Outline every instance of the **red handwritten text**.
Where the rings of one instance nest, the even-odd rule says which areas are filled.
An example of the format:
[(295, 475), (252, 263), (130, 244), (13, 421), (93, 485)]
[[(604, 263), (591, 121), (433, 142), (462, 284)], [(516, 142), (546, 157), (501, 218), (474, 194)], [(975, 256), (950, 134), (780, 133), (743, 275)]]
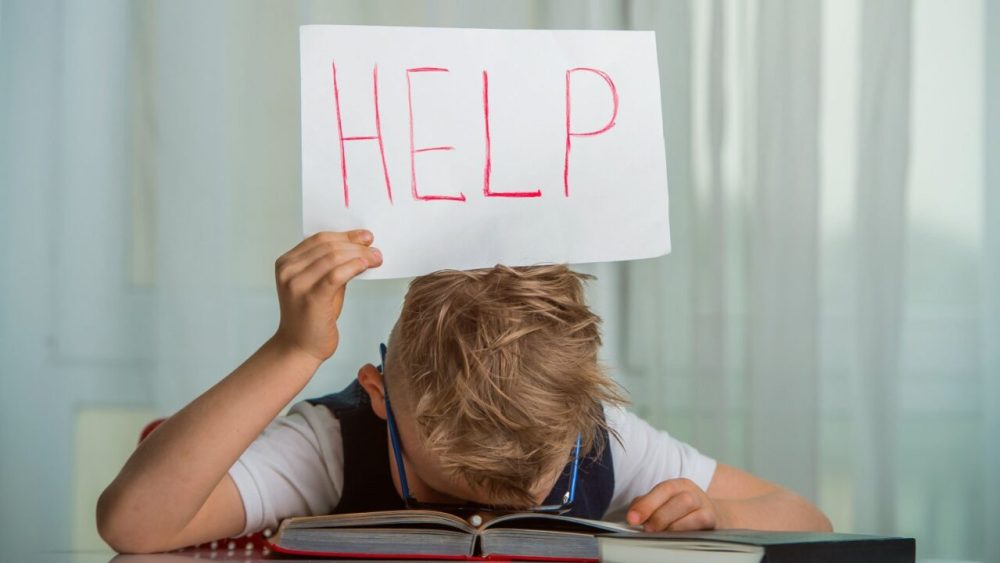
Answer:
[[(605, 133), (614, 127), (619, 108), (619, 97), (617, 88), (611, 77), (605, 72), (595, 68), (577, 67), (565, 71), (565, 125), (563, 171), (564, 198), (570, 196), (570, 156), (574, 137), (593, 137)], [(610, 118), (603, 127), (589, 131), (577, 131), (572, 129), (572, 98), (571, 77), (576, 72), (589, 72), (603, 79), (610, 90), (612, 105)], [(374, 65), (372, 73), (374, 106), (375, 135), (361, 136), (344, 136), (337, 68), (335, 62), (332, 66), (333, 84), (341, 161), (341, 169), (344, 203), (345, 207), (349, 207), (349, 193), (347, 164), (345, 154), (345, 143), (352, 141), (377, 141), (381, 160), (386, 190), (390, 204), (394, 201), (384, 149), (379, 102), (378, 66)], [(419, 192), (416, 165), (416, 156), (421, 153), (435, 151), (454, 151), (454, 146), (442, 146), (416, 147), (414, 131), (414, 111), (412, 95), (413, 87), (411, 76), (416, 73), (449, 72), (447, 68), (427, 66), (406, 69), (407, 106), (409, 119), (409, 148), (411, 187), (411, 194), (414, 200), (423, 201), (439, 200), (465, 202), (467, 198), (462, 191), (456, 195), (434, 194), (423, 194)], [(484, 159), (482, 190), (484, 197), (528, 198), (542, 197), (540, 188), (533, 191), (494, 191), (491, 184), (492, 168), (492, 145), (490, 112), (489, 73), (484, 69), (482, 73), (482, 99), (485, 154)]]
[(341, 169), (344, 199), (345, 207), (349, 207), (349, 192), (347, 176), (347, 165), (345, 155), (345, 141), (358, 141), (377, 140), (381, 158), (387, 194), (390, 202), (392, 202), (392, 190), (385, 158), (379, 107), (378, 84), (378, 68), (376, 64), (373, 68), (373, 90), (376, 136), (360, 136), (344, 137), (336, 64), (332, 63), (332, 69), (334, 89), (334, 97), (336, 110), (341, 161)]
[(542, 191), (538, 190), (531, 192), (497, 192), (491, 191), (491, 179), (492, 167), (491, 148), (488, 75), (487, 71), (483, 69), (482, 76), (483, 106), (485, 138), (485, 148), (486, 146), (483, 187), (483, 192), (486, 197), (513, 197), (517, 198), (534, 197), (540, 197)]
[(433, 151), (450, 151), (455, 149), (451, 146), (442, 146), (415, 148), (414, 139), (414, 127), (411, 78), (411, 73), (434, 72), (449, 72), (444, 68), (430, 67), (408, 68), (406, 77), (407, 87), (407, 98), (409, 117), (410, 162), (411, 166), (411, 190), (414, 200), (442, 200), (465, 201), (465, 195), (461, 192), (457, 195), (422, 195), (418, 193), (415, 159), (417, 153)]
[[(569, 159), (573, 137), (581, 137), (595, 136), (606, 132), (614, 126), (618, 111), (619, 101), (617, 90), (614, 83), (608, 74), (598, 69), (578, 67), (566, 71), (565, 79), (566, 85), (565, 142), (564, 165), (563, 179), (564, 183), (564, 196), (569, 197)], [(604, 79), (611, 91), (613, 104), (612, 115), (604, 127), (593, 131), (583, 132), (574, 132), (571, 128), (571, 73), (582, 71), (594, 73)]]

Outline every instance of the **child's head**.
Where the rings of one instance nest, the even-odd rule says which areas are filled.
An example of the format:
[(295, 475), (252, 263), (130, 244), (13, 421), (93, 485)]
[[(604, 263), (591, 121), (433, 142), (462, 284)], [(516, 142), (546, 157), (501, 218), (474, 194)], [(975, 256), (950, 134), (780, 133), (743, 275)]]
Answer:
[[(600, 319), (585, 304), (582, 280), (589, 278), (560, 265), (517, 268), (506, 267), (469, 271), (442, 271), (413, 280), (390, 338), (385, 371), (393, 408), (404, 436), (409, 438), (410, 464), (426, 480), (455, 483), (496, 505), (527, 506), (536, 505), (568, 461), (578, 435), (582, 438), (581, 457), (603, 447), (602, 430), (606, 428), (601, 404), (623, 404), (624, 398), (597, 361)], [(416, 460), (423, 460), (431, 468), (421, 468)], [(428, 477), (427, 472), (442, 474)]]

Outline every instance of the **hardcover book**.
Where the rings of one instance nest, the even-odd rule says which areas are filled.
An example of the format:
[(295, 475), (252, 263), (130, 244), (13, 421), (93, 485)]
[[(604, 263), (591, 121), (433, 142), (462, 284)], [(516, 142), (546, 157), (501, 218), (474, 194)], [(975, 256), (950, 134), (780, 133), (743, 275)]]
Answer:
[(698, 563), (848, 563), (913, 563), (915, 559), (915, 539), (907, 538), (834, 533), (792, 532), (775, 532), (744, 530), (722, 530), (694, 532), (665, 532), (603, 535), (600, 539), (600, 556), (602, 561), (637, 563), (669, 563), (673, 562)]

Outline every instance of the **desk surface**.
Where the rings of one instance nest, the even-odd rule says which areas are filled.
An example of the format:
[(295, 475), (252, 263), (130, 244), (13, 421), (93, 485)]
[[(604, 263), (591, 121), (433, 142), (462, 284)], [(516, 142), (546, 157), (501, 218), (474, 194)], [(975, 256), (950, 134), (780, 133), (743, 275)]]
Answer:
[[(207, 548), (182, 550), (178, 552), (136, 555), (123, 555), (110, 552), (60, 552), (56, 551), (33, 554), (29, 560), (41, 563), (193, 563), (200, 560), (227, 562), (254, 563), (269, 561), (277, 561), (311, 563), (349, 563), (349, 560), (313, 559), (283, 556), (271, 553), (265, 554), (258, 549), (249, 551), (221, 549), (213, 550)], [(359, 560), (355, 563), (373, 563), (373, 560)], [(392, 563), (391, 560), (378, 560), (378, 563)], [(424, 563), (436, 563), (429, 560), (420, 560)], [(455, 563), (453, 560), (440, 563)]]

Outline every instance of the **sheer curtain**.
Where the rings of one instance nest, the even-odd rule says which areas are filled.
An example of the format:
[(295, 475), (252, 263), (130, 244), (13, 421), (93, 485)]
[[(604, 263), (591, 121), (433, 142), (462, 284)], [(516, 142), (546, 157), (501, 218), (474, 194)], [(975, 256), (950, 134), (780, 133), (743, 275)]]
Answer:
[(997, 148), (997, 3), (906, 1), (877, 2), (690, 2), (635, 4), (633, 18), (659, 30), (675, 252), (662, 260), (626, 265), (622, 300), (628, 309), (621, 333), (627, 352), (621, 361), (640, 411), (718, 457), (790, 486), (817, 501), (839, 529), (915, 535), (920, 556), (997, 560), (998, 486), (992, 473), (998, 465), (997, 412), (1000, 405), (997, 324), (997, 165), (987, 156)]
[[(270, 335), (277, 323), (272, 261), (299, 239), (298, 25), (308, 23), (499, 27), (655, 29), (660, 57), (674, 252), (665, 259), (579, 267), (597, 275), (589, 296), (605, 320), (605, 357), (646, 418), (716, 457), (792, 487), (818, 502), (839, 529), (916, 535), (921, 557), (1000, 559), (1000, 486), (990, 471), (1000, 465), (1000, 233), (1000, 167), (988, 155), (1000, 148), (1000, 9), (996, 2), (927, 0), (655, 0), (470, 2), (322, 0), (244, 2), (0, 0), (0, 449), (14, 454), (0, 456), (0, 544), (30, 548), (99, 546), (88, 508), (132, 446), (132, 428), (113, 435), (80, 422), (126, 410), (137, 420), (170, 413), (226, 374)], [(315, 395), (343, 386), (374, 353), (395, 318), (407, 280), (363, 283), (349, 289), (341, 348), (302, 394)]]

